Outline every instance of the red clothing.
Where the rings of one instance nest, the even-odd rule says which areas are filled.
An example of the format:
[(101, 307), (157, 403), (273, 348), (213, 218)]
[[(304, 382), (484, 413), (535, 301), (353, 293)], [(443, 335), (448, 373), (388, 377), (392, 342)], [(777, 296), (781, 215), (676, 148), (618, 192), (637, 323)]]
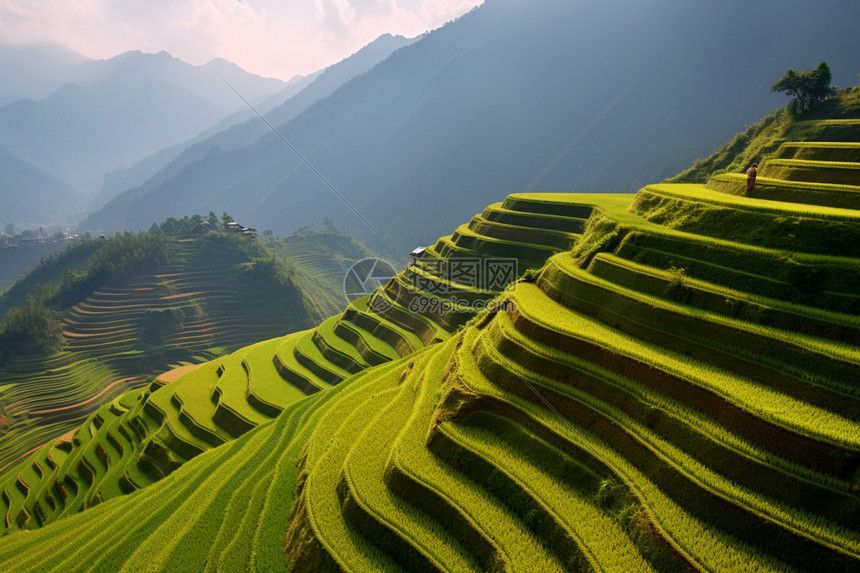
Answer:
[(747, 173), (748, 177), (747, 182), (747, 191), (753, 190), (757, 173), (757, 167), (750, 167)]

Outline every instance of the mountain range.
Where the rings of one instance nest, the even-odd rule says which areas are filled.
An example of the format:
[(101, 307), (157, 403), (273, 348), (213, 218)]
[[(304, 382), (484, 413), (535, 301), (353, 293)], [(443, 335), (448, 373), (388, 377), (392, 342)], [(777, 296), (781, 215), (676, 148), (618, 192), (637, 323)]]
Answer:
[[(259, 121), (249, 124), (248, 119), (256, 117), (243, 98), (259, 113), (270, 113), (274, 123), (286, 122), (321, 97), (326, 97), (352, 77), (365, 72), (395, 50), (415, 40), (386, 34), (342, 62), (306, 76), (298, 75), (285, 82), (252, 74), (219, 57), (202, 66), (192, 66), (164, 52), (149, 54), (133, 51), (105, 60), (91, 60), (55, 45), (0, 46), (0, 68), (12, 87), (0, 89), (0, 101), (14, 100), (0, 108), (0, 147), (8, 157), (32, 165), (71, 187), (76, 192), (55, 195), (64, 222), (78, 220), (89, 209), (97, 208), (125, 189), (136, 187), (184, 153), (182, 162), (209, 151), (212, 146), (230, 148), (248, 144), (267, 129)], [(9, 182), (1, 190), (8, 203), (21, 204), (21, 210), (6, 210), (4, 218), (21, 225), (60, 222), (26, 191), (43, 183), (39, 180)], [(196, 149), (195, 144), (208, 139), (207, 145)]]
[(4, 106), (19, 99), (28, 98), (39, 100), (49, 95), (67, 81), (69, 81), (75, 68), (88, 60), (85, 56), (57, 44), (45, 43), (33, 43), (22, 45), (9, 44), (0, 40), (0, 74), (5, 79), (0, 85), (0, 106)]
[(38, 100), (21, 99), (0, 108), (0, 145), (66, 182), (84, 196), (92, 196), (100, 188), (105, 171), (135, 162), (144, 156), (200, 133), (243, 105), (221, 78), (225, 79), (253, 98), (268, 95), (284, 86), (280, 80), (255, 76), (223, 60), (214, 60), (203, 66), (192, 66), (165, 53), (147, 54), (135, 51), (122, 54), (108, 60), (86, 60), (71, 71), (69, 80), (48, 96)]
[[(770, 109), (785, 103), (768, 89), (789, 67), (804, 68), (828, 60), (838, 83), (846, 83), (856, 73), (854, 56), (860, 43), (851, 23), (860, 18), (860, 4), (843, 0), (827, 0), (814, 6), (798, 1), (724, 2), (704, 5), (665, 0), (644, 3), (631, 1), (493, 0), (402, 49), (293, 118), (246, 145), (230, 148), (202, 143), (207, 155), (192, 154), (184, 165), (175, 162), (142, 186), (125, 192), (85, 221), (88, 230), (144, 228), (168, 214), (227, 210), (259, 228), (284, 232), (331, 215), (340, 226), (397, 253), (427, 242), (500, 194), (533, 191), (633, 191), (645, 183), (670, 176)], [(529, 183), (569, 146), (568, 151), (532, 188)], [(281, 140), (281, 136), (300, 152), (316, 174)], [(387, 246), (380, 243), (373, 230), (383, 228)], [(363, 222), (342, 199), (362, 214)]]
[[(395, 51), (412, 43), (417, 39), (384, 34), (351, 56), (319, 72), (294, 78), (281, 90), (259, 102), (250, 101), (254, 111), (247, 109), (234, 113), (220, 122), (214, 127), (184, 142), (159, 151), (128, 168), (106, 174), (104, 184), (94, 203), (99, 207), (126, 189), (139, 187), (109, 209), (116, 209), (133, 195), (139, 195), (178, 172), (182, 167), (199, 159), (215, 150), (223, 151), (240, 148), (250, 144), (268, 132), (268, 126), (258, 118), (255, 112), (262, 114), (270, 124), (279, 125), (289, 121), (319, 100), (329, 96), (349, 80), (368, 71)], [(235, 90), (247, 98), (240, 86)], [(86, 226), (99, 226), (98, 222), (92, 223), (88, 222)], [(134, 182), (124, 188), (121, 184)]]

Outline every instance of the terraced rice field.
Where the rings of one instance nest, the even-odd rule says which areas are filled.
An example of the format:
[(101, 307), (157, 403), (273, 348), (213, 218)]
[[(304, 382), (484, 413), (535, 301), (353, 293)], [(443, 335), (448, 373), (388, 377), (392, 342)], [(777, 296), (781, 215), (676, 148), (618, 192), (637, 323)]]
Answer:
[[(83, 562), (95, 570), (451, 571), (856, 571), (860, 565), (860, 265), (854, 208), (776, 197), (745, 197), (713, 181), (708, 185), (653, 185), (634, 196), (546, 194), (510, 197), (438, 241), (416, 265), (318, 328), (247, 347), (176, 378), (116, 399), (66, 440), (35, 452), (3, 485), (6, 530), (36, 529), (7, 536), (0, 546), (0, 568), (24, 571), (67, 568)], [(523, 270), (541, 265), (516, 283), (492, 286), (447, 272), (453, 261), (496, 258), (514, 253)], [(846, 150), (851, 145), (794, 142), (778, 154), (826, 162), (828, 149)], [(852, 123), (824, 123), (815, 133), (843, 134)], [(439, 298), (434, 309), (415, 307), (429, 298)]]
[(340, 296), (343, 290), (344, 277), (355, 262), (373, 256), (368, 250), (348, 236), (333, 230), (324, 229), (305, 233), (300, 232), (279, 241), (270, 247), (279, 252), (284, 259), (288, 260), (309, 277), (325, 288)]
[[(356, 373), (409, 355), (432, 343), (449, 338), (456, 325), (467, 322), (518, 275), (513, 274), (489, 289), (453, 281), (447, 265), (454, 260), (431, 247), (421, 262), (403, 272), (398, 285), (351, 303), (344, 313), (325, 321), (317, 328), (269, 340), (217, 359), (176, 378), (162, 388), (159, 380), (142, 391), (140, 407), (124, 412), (119, 423), (135, 430), (129, 455), (104, 463), (111, 495), (153, 483), (203, 452), (234, 439), (277, 416), (293, 402), (330, 389)], [(86, 349), (110, 347), (120, 356), (139, 347), (135, 319), (140, 309), (176, 308), (234, 295), (228, 285), (217, 282), (218, 269), (186, 273), (177, 267), (157, 276), (142, 277), (122, 289), (104, 289), (74, 309), (66, 327), (71, 346), (81, 352)], [(235, 345), (247, 332), (231, 335), (222, 331), (242, 328), (239, 316), (206, 314), (183, 322), (183, 329), (168, 339), (168, 348), (204, 347), (208, 344)], [(79, 482), (79, 473), (76, 469), (44, 475), (48, 489), (71, 480), (77, 489), (90, 491), (83, 499), (84, 506), (104, 500), (104, 480)], [(33, 505), (46, 502), (28, 496), (19, 505), (7, 506), (9, 529), (38, 526), (68, 514), (68, 509), (31, 521)], [(538, 228), (507, 224), (503, 231), (511, 233), (530, 232), (537, 243), (522, 246), (552, 254), (560, 251), (552, 228), (544, 241)], [(512, 216), (532, 224), (580, 228), (582, 222), (569, 222), (566, 216), (534, 215), (530, 222), (525, 202)], [(497, 260), (484, 252), (481, 244), (468, 249), (469, 260)], [(81, 459), (89, 442), (74, 443), (66, 457)], [(100, 409), (85, 423), (90, 424), (112, 412), (109, 406)], [(9, 468), (6, 481), (16, 481), (19, 469)], [(414, 311), (419, 301), (435, 303), (420, 312)], [(487, 210), (495, 216), (508, 212), (497, 205)], [(46, 444), (39, 453), (51, 451), (59, 446)], [(257, 324), (254, 336), (266, 335)], [(568, 242), (577, 235), (565, 232)], [(125, 477), (130, 470), (137, 478)], [(467, 239), (455, 237), (454, 244)], [(123, 467), (110, 467), (112, 461)], [(467, 304), (455, 302), (461, 297)]]
[[(282, 334), (285, 327), (280, 319), (249, 319), (237, 308), (238, 288), (237, 275), (228, 264), (202, 265), (194, 263), (198, 243), (193, 239), (174, 240), (171, 262), (154, 275), (138, 276), (116, 288), (102, 287), (70, 310), (63, 323), (64, 348), (54, 355), (11, 360), (0, 368), (0, 403), (5, 420), (0, 433), (0, 472), (23, 455), (53, 438), (77, 427), (101, 405), (128, 391), (145, 385), (151, 373), (188, 363), (206, 361), (231, 350)], [(159, 312), (172, 313), (177, 317), (173, 329), (154, 341), (145, 331), (146, 316)], [(147, 345), (158, 346), (156, 355), (147, 349)]]

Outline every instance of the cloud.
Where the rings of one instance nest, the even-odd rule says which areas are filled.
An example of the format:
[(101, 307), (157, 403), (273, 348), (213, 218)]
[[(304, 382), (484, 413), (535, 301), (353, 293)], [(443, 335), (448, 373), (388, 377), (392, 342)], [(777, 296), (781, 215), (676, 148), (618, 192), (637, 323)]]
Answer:
[(125, 0), (0, 0), (0, 36), (5, 42), (18, 43), (49, 41), (59, 43), (90, 57), (105, 58), (133, 49), (151, 52), (164, 50), (190, 63), (201, 64), (215, 57), (228, 59), (253, 72), (287, 79), (296, 73), (310, 73), (348, 56), (383, 33), (413, 36), (439, 26), (479, 4), (484, 0), (299, 0), (286, 2), (279, 0), (149, 0), (145, 2), (129, 2)]
[(62, 42), (74, 35), (74, 28), (77, 23), (88, 21), (101, 24), (103, 21), (102, 8), (100, 0), (70, 0), (63, 2), (52, 0), (5, 0), (0, 3), (0, 35), (6, 42), (21, 43), (32, 41), (49, 41)]
[(246, 26), (251, 25), (265, 17), (265, 9), (256, 10), (247, 2), (239, 0), (216, 1), (212, 0), (196, 0), (193, 5), (191, 12), (191, 19), (185, 23), (187, 26), (210, 30), (233, 26)]

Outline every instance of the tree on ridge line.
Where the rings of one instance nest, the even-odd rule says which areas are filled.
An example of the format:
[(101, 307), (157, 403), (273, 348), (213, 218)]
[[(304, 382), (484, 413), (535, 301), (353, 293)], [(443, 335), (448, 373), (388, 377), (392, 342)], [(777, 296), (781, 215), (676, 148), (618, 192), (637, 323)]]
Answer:
[(789, 69), (785, 75), (771, 87), (771, 91), (785, 93), (795, 98), (788, 105), (797, 113), (801, 113), (810, 109), (816, 104), (835, 94), (835, 89), (830, 86), (832, 74), (827, 62), (822, 62), (818, 67), (800, 72)]

